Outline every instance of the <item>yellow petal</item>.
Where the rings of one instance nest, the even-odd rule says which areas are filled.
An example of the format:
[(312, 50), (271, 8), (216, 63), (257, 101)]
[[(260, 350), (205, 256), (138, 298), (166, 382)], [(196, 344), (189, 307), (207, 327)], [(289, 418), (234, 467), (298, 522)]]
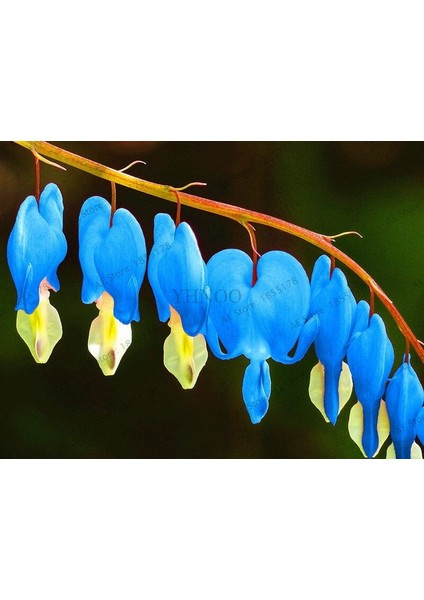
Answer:
[[(422, 451), (419, 445), (415, 442), (412, 444), (411, 451), (411, 459), (421, 459), (423, 458), (422, 453)], [(387, 450), (386, 459), (396, 459), (396, 456), (394, 447), (393, 443), (391, 443)]]
[(90, 328), (88, 340), (88, 348), (90, 352), (96, 359), (104, 375), (114, 375), (122, 358), (132, 341), (132, 337), (131, 324), (125, 325), (115, 318), (113, 314), (114, 301), (110, 295), (104, 292), (96, 303), (99, 310), (99, 316), (94, 319)]
[[(358, 401), (352, 408), (350, 413), (348, 425), (348, 429), (351, 439), (357, 444), (364, 456), (366, 456), (362, 446), (363, 426), (363, 409), (361, 404)], [(381, 400), (380, 405), (377, 422), (378, 444), (378, 448), (373, 456), (375, 457), (388, 437), (390, 432), (390, 425), (385, 402)]]
[(353, 388), (353, 382), (349, 367), (346, 362), (342, 362), (342, 371), (339, 380), (339, 384), (338, 388), (339, 394), (339, 414), (349, 400), (352, 394)]
[(396, 456), (394, 447), (393, 443), (392, 443), (388, 446), (386, 454), (386, 459), (396, 459)]
[[(319, 362), (311, 369), (309, 388), (309, 395), (312, 402), (321, 413), (323, 416), (326, 422), (329, 422), (324, 410), (324, 366)], [(352, 395), (353, 385), (351, 374), (347, 363), (343, 362), (342, 365), (342, 371), (340, 375), (338, 388), (339, 396), (339, 414)]]
[(27, 345), (34, 359), (38, 363), (43, 364), (47, 362), (55, 346), (62, 336), (62, 326), (58, 312), (50, 303), (48, 295), (44, 294), (40, 296), (40, 303), (31, 315), (22, 310), (18, 310), (16, 326), (19, 334)]
[(411, 450), (411, 458), (414, 459), (422, 459), (423, 457), (421, 448), (415, 441), (412, 445)]
[(208, 355), (205, 339), (202, 334), (192, 337), (188, 335), (184, 332), (179, 314), (170, 306), (171, 316), (168, 324), (172, 331), (165, 341), (164, 346), (164, 364), (168, 371), (176, 377), (183, 389), (192, 389), (195, 385), (201, 370), (206, 363)]

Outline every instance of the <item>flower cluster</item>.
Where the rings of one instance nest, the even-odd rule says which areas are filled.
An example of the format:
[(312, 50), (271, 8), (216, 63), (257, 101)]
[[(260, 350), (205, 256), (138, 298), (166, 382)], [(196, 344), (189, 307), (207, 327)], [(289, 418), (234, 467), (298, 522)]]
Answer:
[[(79, 216), (79, 257), (83, 276), (81, 297), (84, 304), (96, 303), (99, 313), (91, 325), (88, 336), (88, 348), (105, 375), (113, 375), (132, 340), (131, 322), (140, 320), (138, 297), (146, 272), (155, 298), (160, 321), (167, 322), (171, 331), (164, 344), (164, 364), (185, 390), (193, 388), (208, 357), (208, 347), (219, 360), (231, 360), (243, 355), (248, 361), (241, 388), (245, 406), (253, 424), (259, 423), (268, 411), (271, 392), (270, 360), (287, 365), (301, 361), (313, 344), (318, 361), (311, 371), (308, 394), (327, 422), (336, 423), (340, 412), (349, 400), (354, 389), (357, 401), (351, 409), (348, 428), (351, 436), (366, 457), (375, 457), (390, 434), (392, 442), (387, 451), (387, 457), (422, 458), (416, 437), (424, 443), (424, 391), (407, 353), (393, 376), (394, 352), (381, 317), (364, 301), (356, 302), (343, 272), (334, 266), (327, 256), (319, 256), (310, 279), (298, 259), (283, 251), (269, 251), (254, 262), (246, 253), (236, 249), (223, 249), (204, 263), (194, 232), (186, 222), (176, 224), (168, 214), (157, 214), (154, 224), (154, 244), (148, 257), (142, 229), (133, 214), (122, 208), (112, 214), (111, 205), (103, 198), (95, 196), (85, 201)], [(32, 195), (21, 204), (8, 244), (8, 262), (17, 293), (17, 329), (37, 362), (45, 363), (62, 334), (59, 314), (49, 301), (50, 290), (59, 291), (58, 267), (66, 256), (67, 246), (63, 230), (63, 200), (57, 185), (48, 184), (37, 201)]]

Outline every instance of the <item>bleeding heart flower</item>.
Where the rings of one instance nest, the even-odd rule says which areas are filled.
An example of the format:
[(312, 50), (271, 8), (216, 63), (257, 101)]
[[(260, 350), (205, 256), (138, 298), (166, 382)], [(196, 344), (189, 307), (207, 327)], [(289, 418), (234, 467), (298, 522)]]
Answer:
[(154, 223), (154, 245), (150, 254), (148, 268), (148, 276), (156, 301), (160, 321), (169, 321), (171, 332), (164, 344), (164, 365), (178, 380), (184, 389), (193, 388), (208, 356), (205, 339), (202, 333), (207, 316), (209, 304), (209, 289), (207, 285), (206, 269), (194, 234), (190, 226), (183, 222), (177, 227), (168, 214), (157, 214)]
[(367, 302), (360, 301), (357, 307), (356, 320), (352, 337), (348, 347), (347, 356), (348, 363), (353, 379), (355, 392), (361, 407), (355, 405), (352, 409), (349, 424), (349, 429), (354, 440), (369, 459), (376, 455), (389, 434), (387, 413), (385, 403), (381, 401), (385, 392), (387, 381), (393, 366), (394, 358), (394, 352), (393, 347), (387, 335), (383, 319), (377, 314), (373, 314), (370, 318), (370, 308)]
[[(231, 359), (244, 354), (251, 362), (245, 373), (242, 390), (244, 400), (252, 422), (259, 423), (267, 411), (271, 388), (269, 367), (266, 361), (270, 357), (283, 364), (291, 364), (301, 360), (315, 338), (319, 321), (316, 316), (306, 322), (309, 309), (310, 293), (309, 281), (303, 266), (290, 254), (279, 251), (268, 252), (259, 259), (257, 266), (257, 281), (252, 283), (253, 263), (250, 257), (240, 250), (228, 249), (215, 254), (207, 264), (208, 280), (210, 288), (210, 307), (207, 328), (207, 341), (214, 354), (220, 359)], [(288, 355), (298, 343), (293, 355)]]
[[(311, 279), (311, 298), (309, 316), (318, 315), (320, 323), (319, 330), (315, 340), (315, 351), (320, 363), (311, 374), (311, 389), (322, 388), (322, 402), (318, 401), (317, 394), (311, 395), (312, 400), (321, 410), (321, 403), (323, 413), (333, 425), (337, 422), (339, 412), (350, 396), (346, 394), (343, 398), (343, 402), (339, 402), (339, 388), (352, 389), (348, 367), (343, 368), (343, 362), (352, 333), (356, 309), (356, 302), (344, 275), (340, 269), (336, 268), (331, 273), (331, 262), (328, 256), (323, 255), (316, 260)], [(323, 372), (323, 385), (320, 387), (315, 380), (319, 375), (318, 371)]]
[(139, 224), (132, 214), (125, 209), (118, 209), (114, 214), (111, 223), (111, 206), (105, 199), (95, 196), (85, 201), (79, 216), (79, 256), (83, 274), (82, 299), (84, 303), (96, 302), (100, 315), (94, 320), (90, 329), (88, 344), (89, 351), (98, 361), (100, 367), (105, 375), (113, 375), (116, 371), (120, 361), (132, 341), (131, 322), (140, 320), (138, 304), (139, 300), (139, 292), (143, 281), (146, 268), (146, 247), (143, 233)]
[(17, 330), (29, 348), (33, 357), (37, 363), (46, 363), (56, 344), (62, 336), (62, 327), (57, 310), (51, 306), (49, 300), (50, 290), (58, 291), (60, 286), (57, 274), (58, 267), (67, 254), (67, 244), (63, 231), (63, 200), (59, 188), (51, 182), (43, 189), (38, 204), (35, 196), (30, 196), (22, 203), (8, 241), (7, 252), (8, 263), (17, 293)]
[(386, 402), (390, 423), (390, 432), (393, 446), (388, 449), (388, 458), (392, 453), (392, 448), (394, 447), (396, 458), (401, 459), (407, 459), (411, 458), (414, 451), (415, 441), (417, 430), (417, 419), (424, 402), (424, 392), (419, 379), (415, 371), (410, 364), (410, 357), (408, 354), (408, 362), (403, 362), (390, 381), (386, 393)]

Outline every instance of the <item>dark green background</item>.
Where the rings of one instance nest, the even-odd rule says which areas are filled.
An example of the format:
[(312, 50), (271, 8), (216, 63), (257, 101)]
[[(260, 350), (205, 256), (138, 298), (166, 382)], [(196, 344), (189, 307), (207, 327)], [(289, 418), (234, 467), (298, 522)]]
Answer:
[[(312, 349), (300, 364), (288, 367), (271, 362), (272, 390), (269, 412), (260, 425), (252, 426), (241, 399), (241, 383), (247, 359), (222, 362), (211, 355), (194, 390), (185, 392), (163, 366), (161, 349), (169, 328), (158, 321), (153, 297), (146, 278), (140, 294), (141, 323), (133, 325), (133, 342), (114, 377), (105, 378), (87, 349), (87, 333), (97, 310), (80, 302), (81, 274), (78, 261), (77, 226), (79, 207), (93, 193), (110, 198), (110, 184), (70, 168), (65, 173), (42, 164), (42, 185), (54, 180), (62, 190), (65, 206), (65, 230), (69, 247), (68, 256), (58, 271), (62, 289), (50, 299), (60, 314), (65, 334), (46, 365), (36, 365), (15, 329), (15, 292), (6, 261), (6, 243), (20, 203), (34, 191), (33, 159), (29, 152), (9, 142), (0, 143), (0, 324), (0, 455), (5, 458), (339, 458), (358, 458), (362, 455), (346, 433), (350, 404), (344, 409), (335, 428), (326, 424), (307, 396), (309, 373), (316, 360)], [(206, 181), (209, 187), (197, 190), (200, 195), (269, 213), (327, 235), (357, 229), (365, 238), (345, 237), (337, 245), (367, 269), (393, 300), (418, 336), (424, 338), (423, 207), (424, 144), (405, 142), (55, 142), (65, 148), (119, 169), (135, 159), (145, 159), (147, 166), (135, 166), (132, 172), (146, 179), (178, 187), (194, 180)], [(220, 249), (237, 246), (249, 252), (248, 234), (239, 226), (222, 218), (183, 207), (183, 219), (192, 224), (205, 260)], [(118, 205), (128, 208), (140, 220), (149, 249), (152, 243), (152, 224), (155, 213), (168, 210), (174, 216), (175, 205), (118, 187)], [(257, 227), (259, 252), (281, 248), (297, 256), (309, 274), (320, 251), (304, 242), (265, 228)], [(383, 316), (399, 362), (403, 352), (404, 340), (380, 303), (375, 308)], [(369, 298), (365, 285), (345, 269), (355, 298)], [(413, 364), (421, 378), (424, 370), (413, 354)]]

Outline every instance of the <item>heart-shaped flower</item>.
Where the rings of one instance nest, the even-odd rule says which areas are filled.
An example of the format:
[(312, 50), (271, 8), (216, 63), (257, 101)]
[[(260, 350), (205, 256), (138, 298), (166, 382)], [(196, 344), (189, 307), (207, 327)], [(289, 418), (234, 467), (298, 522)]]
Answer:
[[(410, 356), (408, 356), (408, 361), (404, 361), (391, 379), (387, 388), (386, 395), (386, 402), (390, 423), (390, 432), (395, 452), (396, 458), (401, 459), (407, 459), (411, 458), (411, 453), (417, 433), (417, 420), (424, 402), (424, 392), (420, 381), (415, 371), (410, 364)], [(391, 453), (390, 446), (387, 453), (389, 457)]]
[(29, 196), (21, 205), (13, 228), (8, 241), (7, 252), (8, 263), (17, 293), (17, 330), (29, 348), (36, 362), (46, 363), (54, 347), (62, 335), (62, 327), (57, 310), (51, 306), (49, 300), (50, 290), (58, 291), (60, 286), (57, 274), (58, 267), (67, 254), (67, 244), (63, 231), (63, 198), (57, 185), (50, 183), (43, 189), (38, 204), (35, 196)]
[[(350, 290), (345, 276), (339, 268), (331, 269), (331, 262), (328, 256), (323, 255), (316, 260), (311, 279), (311, 298), (309, 316), (318, 315), (320, 323), (319, 330), (315, 340), (315, 352), (323, 368), (324, 375), (323, 392), (323, 411), (333, 425), (336, 423), (341, 406), (339, 402), (339, 387), (348, 388), (347, 381), (341, 381), (343, 362), (352, 333), (356, 309), (356, 302)], [(344, 379), (351, 377), (349, 371), (345, 369)], [(317, 372), (312, 372), (311, 377)], [(316, 399), (312, 400), (317, 403)]]
[(146, 247), (143, 233), (139, 224), (132, 214), (125, 209), (119, 209), (115, 212), (111, 222), (111, 206), (105, 199), (95, 196), (86, 200), (81, 210), (79, 220), (79, 256), (83, 274), (82, 299), (84, 303), (96, 302), (99, 309), (99, 316), (94, 320), (90, 329), (88, 345), (89, 350), (98, 361), (100, 367), (105, 375), (114, 375), (123, 355), (131, 343), (131, 322), (140, 320), (138, 304), (139, 300), (139, 293), (146, 269)]
[(352, 408), (349, 429), (355, 432), (362, 430), (359, 440), (355, 435), (354, 440), (368, 458), (374, 457), (390, 432), (384, 425), (384, 435), (379, 423), (387, 423), (385, 404), (381, 402), (384, 395), (386, 386), (394, 361), (394, 352), (393, 347), (387, 335), (383, 319), (377, 314), (373, 314), (370, 319), (370, 308), (367, 302), (361, 301), (357, 305), (356, 319), (354, 330), (347, 352), (347, 360), (353, 379), (355, 392), (362, 409)]
[[(317, 316), (306, 322), (309, 309), (310, 289), (308, 277), (302, 265), (290, 254), (279, 251), (272, 251), (265, 254), (257, 261), (257, 281), (252, 285), (253, 262), (249, 256), (240, 250), (228, 249), (215, 254), (207, 264), (208, 280), (210, 291), (210, 307), (207, 328), (207, 341), (214, 354), (220, 359), (230, 359), (243, 355), (253, 362), (246, 370), (243, 386), (243, 397), (252, 422), (258, 423), (267, 412), (271, 386), (268, 365), (264, 363), (270, 357), (281, 363), (290, 364), (301, 360), (313, 341), (318, 327)], [(297, 343), (294, 355), (289, 354)]]
[(177, 226), (168, 214), (162, 213), (155, 216), (154, 224), (154, 244), (149, 258), (148, 271), (149, 281), (153, 290), (160, 320), (169, 322), (171, 332), (164, 344), (164, 365), (178, 380), (184, 389), (190, 389), (194, 387), (200, 372), (207, 360), (208, 355), (203, 331), (209, 308), (209, 289), (207, 285), (206, 268), (200, 252), (196, 238), (190, 226), (184, 221)]

